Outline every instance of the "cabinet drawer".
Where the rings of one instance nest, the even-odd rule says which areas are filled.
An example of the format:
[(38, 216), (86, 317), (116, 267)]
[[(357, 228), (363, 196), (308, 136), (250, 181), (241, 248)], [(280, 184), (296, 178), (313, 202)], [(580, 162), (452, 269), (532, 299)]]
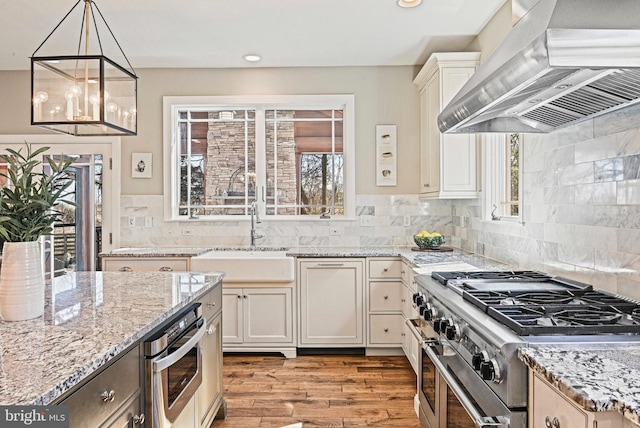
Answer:
[(102, 259), (103, 269), (106, 271), (189, 271), (188, 259), (184, 258), (162, 258), (131, 258), (127, 259), (109, 258)]
[(388, 311), (395, 312), (400, 312), (402, 309), (403, 290), (404, 286), (402, 282), (369, 282), (369, 310), (372, 312)]
[[(122, 357), (59, 404), (69, 405), (69, 415), (72, 427), (76, 426), (81, 427), (99, 426), (101, 422), (112, 415), (122, 404), (133, 396), (139, 394), (140, 370), (141, 355), (139, 345)], [(104, 401), (100, 394), (109, 393), (113, 390), (113, 401)]]
[(369, 278), (374, 279), (401, 279), (402, 262), (397, 259), (369, 259)]
[(369, 344), (395, 344), (401, 346), (402, 342), (402, 334), (404, 330), (404, 320), (401, 315), (391, 314), (377, 314), (369, 316)]
[(203, 318), (207, 320), (214, 316), (218, 312), (222, 309), (222, 284), (220, 284), (210, 291), (198, 301), (202, 304)]

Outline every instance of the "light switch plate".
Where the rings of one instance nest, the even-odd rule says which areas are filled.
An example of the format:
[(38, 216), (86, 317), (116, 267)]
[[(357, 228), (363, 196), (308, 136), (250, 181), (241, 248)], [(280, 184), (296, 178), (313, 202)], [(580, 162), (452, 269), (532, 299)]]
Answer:
[(128, 227), (133, 228), (131, 227), (135, 227), (135, 217), (133, 216), (129, 216), (128, 219)]
[(153, 227), (153, 217), (151, 216), (145, 216), (145, 227), (149, 228)]
[(403, 225), (406, 227), (410, 227), (411, 225), (411, 217), (409, 215), (405, 215), (403, 221)]

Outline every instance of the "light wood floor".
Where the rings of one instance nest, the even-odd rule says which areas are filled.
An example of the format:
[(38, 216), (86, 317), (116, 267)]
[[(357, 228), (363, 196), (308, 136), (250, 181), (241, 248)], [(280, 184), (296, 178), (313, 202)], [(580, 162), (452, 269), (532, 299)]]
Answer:
[(413, 400), (416, 389), (416, 377), (406, 357), (371, 357), (344, 355), (300, 356), (292, 360), (279, 356), (235, 355), (224, 355), (224, 395), (227, 403), (228, 415), (225, 421), (214, 421), (211, 428), (234, 427), (278, 427), (302, 421), (304, 428), (317, 427), (387, 427), (420, 428), (419, 422), (413, 410)]

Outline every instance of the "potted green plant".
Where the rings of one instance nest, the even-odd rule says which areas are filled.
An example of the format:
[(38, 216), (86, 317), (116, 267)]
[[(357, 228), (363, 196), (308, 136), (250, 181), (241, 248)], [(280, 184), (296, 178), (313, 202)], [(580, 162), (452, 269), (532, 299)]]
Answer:
[(42, 269), (42, 250), (40, 246), (39, 237), (53, 233), (53, 224), (60, 214), (54, 207), (69, 194), (69, 189), (73, 181), (66, 169), (74, 162), (74, 158), (63, 158), (57, 162), (47, 156), (46, 161), (50, 171), (45, 171), (42, 156), (50, 147), (44, 147), (34, 150), (26, 143), (26, 155), (20, 150), (6, 149), (7, 153), (0, 155), (0, 159), (6, 166), (6, 171), (0, 170), (0, 176), (5, 179), (4, 186), (0, 187), (0, 236), (4, 241), (2, 263), (0, 274), (0, 316), (7, 321), (15, 321), (35, 318), (41, 316), (44, 310), (44, 277)]

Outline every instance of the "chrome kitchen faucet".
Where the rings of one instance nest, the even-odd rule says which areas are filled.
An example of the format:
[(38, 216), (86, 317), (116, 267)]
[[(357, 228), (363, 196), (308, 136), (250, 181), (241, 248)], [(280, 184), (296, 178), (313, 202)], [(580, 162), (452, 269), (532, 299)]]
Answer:
[(264, 235), (258, 234), (256, 233), (255, 224), (261, 222), (257, 205), (256, 201), (253, 201), (250, 206), (251, 222), (251, 230), (250, 232), (251, 242), (250, 244), (252, 248), (256, 248), (256, 240), (264, 237)]

